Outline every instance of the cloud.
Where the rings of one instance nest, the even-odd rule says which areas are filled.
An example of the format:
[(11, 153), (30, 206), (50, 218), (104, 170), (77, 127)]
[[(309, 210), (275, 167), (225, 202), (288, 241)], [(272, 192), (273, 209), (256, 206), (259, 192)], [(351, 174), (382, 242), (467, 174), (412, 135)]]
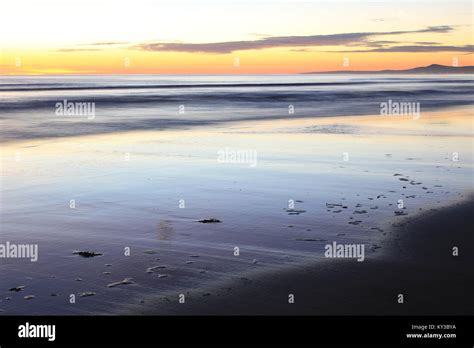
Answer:
[(91, 48), (65, 48), (63, 49), (59, 49), (55, 51), (60, 52), (67, 53), (74, 52), (79, 52), (96, 51), (100, 51), (103, 49)]
[(83, 44), (83, 46), (103, 46), (116, 45), (120, 45), (129, 44), (129, 42), (97, 42), (95, 43)]
[(162, 42), (143, 43), (132, 47), (140, 50), (166, 52), (164, 51), (179, 52), (225, 54), (231, 53), (235, 51), (263, 49), (285, 47), (301, 47), (324, 46), (342, 46), (355, 45), (366, 42), (370, 37), (419, 33), (447, 33), (454, 29), (450, 26), (445, 25), (441, 26), (432, 26), (417, 30), (404, 31), (348, 33), (321, 35), (297, 36), (270, 36), (255, 40), (204, 43)]
[(102, 51), (106, 48), (95, 48), (98, 46), (111, 46), (120, 45), (131, 44), (128, 42), (114, 42), (110, 41), (112, 42), (101, 42), (91, 43), (81, 44), (77, 46), (91, 46), (93, 47), (81, 48), (64, 48), (56, 50), (58, 52), (68, 53), (75, 52)]
[(425, 52), (467, 52), (471, 53), (474, 52), (474, 45), (455, 46), (439, 45), (430, 46), (426, 45), (407, 45), (403, 46), (384, 47), (365, 50), (360, 50), (338, 51), (332, 51), (330, 52), (349, 53), (354, 53), (377, 52), (405, 52), (410, 53)]
[(420, 41), (418, 42), (413, 42), (413, 44), (420, 45), (440, 45), (440, 43), (438, 42), (421, 41)]

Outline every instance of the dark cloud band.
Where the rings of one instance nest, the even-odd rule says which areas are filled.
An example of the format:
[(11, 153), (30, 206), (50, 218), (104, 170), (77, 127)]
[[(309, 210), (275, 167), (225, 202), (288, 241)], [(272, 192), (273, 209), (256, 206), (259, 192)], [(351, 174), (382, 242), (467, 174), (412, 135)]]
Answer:
[(269, 48), (288, 47), (336, 46), (340, 46), (355, 45), (367, 42), (369, 37), (421, 33), (445, 33), (454, 30), (451, 26), (444, 25), (442, 26), (432, 26), (418, 30), (404, 31), (378, 32), (345, 33), (339, 34), (320, 35), (267, 37), (257, 40), (204, 43), (171, 43), (163, 42), (145, 43), (134, 46), (136, 48), (147, 51), (162, 51), (183, 52), (198, 53), (227, 54), (236, 51), (265, 49)]

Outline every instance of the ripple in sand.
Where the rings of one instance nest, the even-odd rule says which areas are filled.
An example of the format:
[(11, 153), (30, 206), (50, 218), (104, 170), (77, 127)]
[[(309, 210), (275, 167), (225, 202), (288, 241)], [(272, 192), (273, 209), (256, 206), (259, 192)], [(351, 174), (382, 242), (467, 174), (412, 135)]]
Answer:
[(143, 253), (150, 254), (156, 254), (157, 252), (153, 250), (144, 250)]
[(33, 295), (27, 295), (23, 297), (25, 298), (23, 299), (28, 300), (33, 299), (36, 297)]
[(26, 287), (22, 285), (21, 286), (13, 287), (8, 290), (11, 291), (18, 292), (24, 289)]
[(328, 241), (325, 239), (309, 238), (297, 238), (294, 240), (298, 241), (302, 241), (315, 242)]

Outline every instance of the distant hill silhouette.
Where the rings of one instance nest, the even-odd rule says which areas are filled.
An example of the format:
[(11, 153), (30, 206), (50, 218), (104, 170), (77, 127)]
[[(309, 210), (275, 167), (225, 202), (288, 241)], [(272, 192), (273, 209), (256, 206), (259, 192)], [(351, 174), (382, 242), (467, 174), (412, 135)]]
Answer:
[(474, 66), (468, 66), (458, 67), (448, 66), (436, 64), (432, 64), (432, 65), (403, 70), (390, 70), (368, 71), (358, 71), (342, 70), (336, 71), (314, 72), (307, 72), (302, 74), (474, 74)]

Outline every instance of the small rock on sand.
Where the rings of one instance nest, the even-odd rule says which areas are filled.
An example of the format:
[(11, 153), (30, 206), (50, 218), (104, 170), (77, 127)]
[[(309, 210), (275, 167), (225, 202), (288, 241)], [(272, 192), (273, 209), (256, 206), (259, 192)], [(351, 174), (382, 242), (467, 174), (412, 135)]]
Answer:
[(368, 212), (365, 210), (356, 210), (352, 213), (355, 214), (365, 214)]
[(290, 209), (286, 209), (286, 212), (288, 212), (288, 215), (298, 215), (306, 212), (306, 210), (302, 210)]
[(93, 296), (97, 293), (93, 292), (81, 292), (83, 293), (79, 293), (79, 297), (88, 297)]
[(159, 266), (154, 266), (147, 268), (146, 273), (153, 273), (155, 270), (160, 269), (165, 269), (166, 267), (167, 266), (157, 265)]
[(103, 254), (99, 252), (89, 251), (76, 251), (72, 254), (78, 255), (82, 257), (87, 258), (99, 256), (102, 256)]
[(404, 211), (400, 210), (397, 210), (393, 213), (397, 216), (407, 215), (408, 214)]
[(134, 283), (130, 280), (133, 278), (126, 278), (123, 280), (118, 282), (112, 283), (107, 285), (107, 287), (115, 287), (121, 285), (133, 284)]
[(198, 222), (203, 223), (219, 223), (223, 221), (220, 220), (215, 218), (211, 218), (209, 219), (203, 219), (198, 221)]
[(352, 221), (348, 222), (348, 224), (357, 225), (358, 225), (363, 221), (357, 220)]

